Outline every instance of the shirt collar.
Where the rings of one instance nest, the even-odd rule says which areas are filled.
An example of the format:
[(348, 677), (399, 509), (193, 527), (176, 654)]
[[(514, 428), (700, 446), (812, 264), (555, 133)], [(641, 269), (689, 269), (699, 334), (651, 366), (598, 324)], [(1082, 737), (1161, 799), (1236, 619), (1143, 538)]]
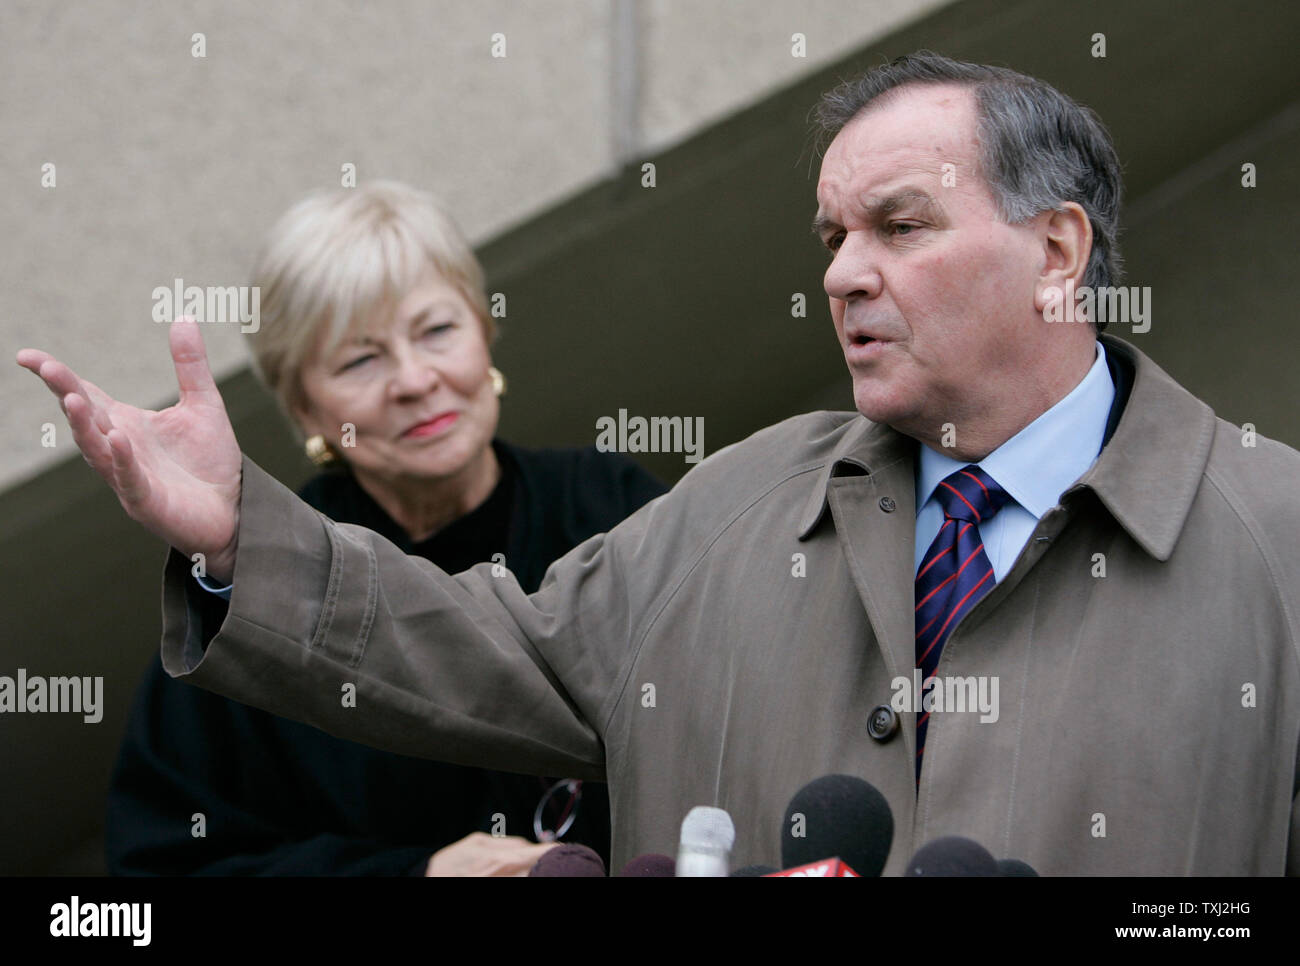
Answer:
[[(1160, 560), (1168, 560), (1189, 512), (1208, 460), (1215, 429), (1215, 415), (1208, 405), (1192, 395), (1136, 347), (1111, 335), (1099, 336), (1105, 350), (1133, 372), (1133, 385), (1117, 429), (1090, 469), (1061, 495), (1062, 504), (1082, 498), (1083, 491), (1091, 491), (1122, 527), (1146, 552)], [(884, 425), (860, 417), (849, 419), (826, 461), (812, 478), (812, 488), (799, 520), (799, 539), (807, 539), (821, 520), (827, 505), (827, 491), (832, 476), (870, 475), (902, 459), (913, 473), (920, 444)]]
[[(1062, 399), (976, 464), (1003, 488), (1012, 499), (1038, 519), (1057, 503), (1060, 495), (1086, 472), (1100, 452), (1107, 420), (1115, 393), (1103, 347), (1098, 342), (1094, 362), (1084, 378)], [(957, 460), (926, 445), (921, 445), (915, 504), (919, 513), (941, 481), (970, 463)]]

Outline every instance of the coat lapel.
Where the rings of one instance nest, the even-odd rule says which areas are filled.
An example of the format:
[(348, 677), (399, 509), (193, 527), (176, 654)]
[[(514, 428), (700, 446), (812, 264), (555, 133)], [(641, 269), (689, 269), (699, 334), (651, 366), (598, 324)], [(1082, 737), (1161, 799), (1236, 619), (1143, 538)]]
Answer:
[[(891, 680), (899, 676), (911, 680), (914, 663), (914, 605), (915, 473), (916, 443), (891, 429), (863, 418), (847, 433), (818, 477), (801, 525), (801, 540), (812, 533), (829, 508), (836, 534)], [(910, 749), (915, 742), (914, 718), (910, 713), (903, 716), (903, 733)]]

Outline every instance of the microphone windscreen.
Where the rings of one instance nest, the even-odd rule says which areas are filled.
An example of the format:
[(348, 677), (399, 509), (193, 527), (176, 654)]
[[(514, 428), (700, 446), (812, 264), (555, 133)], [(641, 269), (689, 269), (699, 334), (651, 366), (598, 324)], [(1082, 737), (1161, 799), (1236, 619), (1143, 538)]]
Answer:
[(889, 855), (893, 834), (892, 813), (883, 795), (870, 783), (851, 775), (835, 774), (822, 777), (808, 783), (795, 794), (786, 810), (782, 831), (781, 866), (787, 869), (838, 857), (862, 877), (879, 877)]
[(735, 842), (735, 828), (730, 815), (723, 809), (711, 806), (696, 806), (690, 810), (682, 823), (675, 872), (675, 877), (727, 877), (730, 867), (730, 852)]
[(631, 859), (622, 869), (619, 877), (674, 877), (676, 870), (675, 860), (670, 857), (659, 854), (644, 854)]
[(559, 845), (547, 851), (535, 864), (529, 873), (529, 877), (606, 877), (606, 871), (603, 862), (598, 854), (586, 846), (574, 844)]
[(934, 840), (917, 851), (909, 863), (904, 874), (907, 877), (980, 876), (1000, 876), (998, 863), (989, 852), (977, 843), (967, 838), (956, 836), (948, 836)]
[(999, 859), (997, 863), (1000, 875), (1004, 877), (1038, 877), (1036, 870), (1025, 862), (1015, 859)]
[(780, 871), (774, 867), (760, 864), (746, 866), (731, 872), (729, 877), (762, 877)]
[(733, 822), (729, 814), (723, 809), (710, 806), (695, 806), (688, 813), (682, 823), (680, 837), (680, 844), (682, 848), (714, 854), (729, 854), (734, 845), (735, 831)]

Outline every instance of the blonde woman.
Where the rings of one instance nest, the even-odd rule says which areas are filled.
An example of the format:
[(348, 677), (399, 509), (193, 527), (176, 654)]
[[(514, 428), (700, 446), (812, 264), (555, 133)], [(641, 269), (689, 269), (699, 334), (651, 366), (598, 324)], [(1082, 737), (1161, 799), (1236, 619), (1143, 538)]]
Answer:
[[(253, 273), (261, 298), (261, 327), (251, 340), (257, 370), (303, 437), (321, 472), (299, 492), (304, 500), (336, 521), (362, 525), (453, 573), (501, 553), (526, 592), (536, 590), (549, 563), (589, 536), (608, 529), (665, 488), (630, 460), (594, 450), (530, 451), (495, 438), (504, 377), (490, 365), (494, 333), (480, 266), (455, 224), (429, 195), (393, 182), (312, 195), (295, 206), (275, 226)], [(117, 874), (525, 874), (546, 846), (535, 842), (558, 836), (590, 846), (608, 858), (608, 802), (603, 785), (500, 773), (409, 758), (352, 743), (172, 680), (155, 658), (137, 697), (110, 790), (107, 831), (108, 869)], [(205, 835), (192, 835), (194, 813), (204, 815)]]

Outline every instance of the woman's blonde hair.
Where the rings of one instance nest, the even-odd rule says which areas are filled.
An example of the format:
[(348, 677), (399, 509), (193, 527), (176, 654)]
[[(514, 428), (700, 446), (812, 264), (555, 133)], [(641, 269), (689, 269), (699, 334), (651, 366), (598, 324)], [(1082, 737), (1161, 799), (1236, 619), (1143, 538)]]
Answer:
[(373, 181), (360, 187), (322, 190), (298, 202), (275, 223), (255, 263), (251, 283), (260, 289), (260, 327), (249, 335), (256, 370), (296, 427), (295, 407), (304, 403), (299, 372), (326, 326), (323, 352), (333, 351), (348, 335), (356, 335), (382, 312), (393, 309), (431, 267), (461, 293), (477, 315), (489, 346), (497, 336), (485, 293), (482, 268), (455, 221), (432, 195), (395, 181)]

